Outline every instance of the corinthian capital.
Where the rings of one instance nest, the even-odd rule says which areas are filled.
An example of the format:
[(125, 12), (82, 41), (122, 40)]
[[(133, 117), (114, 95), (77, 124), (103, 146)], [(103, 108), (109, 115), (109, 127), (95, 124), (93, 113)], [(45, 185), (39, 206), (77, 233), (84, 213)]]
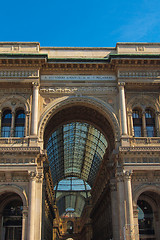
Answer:
[(36, 172), (34, 171), (28, 171), (29, 180), (31, 181), (35, 181), (36, 179)]

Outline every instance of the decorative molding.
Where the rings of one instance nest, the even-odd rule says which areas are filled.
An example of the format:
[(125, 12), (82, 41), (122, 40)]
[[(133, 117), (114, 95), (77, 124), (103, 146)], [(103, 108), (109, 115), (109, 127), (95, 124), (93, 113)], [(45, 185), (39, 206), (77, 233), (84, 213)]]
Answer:
[(30, 164), (28, 165), (33, 164), (37, 163), (36, 162), (34, 158), (0, 158), (0, 165), (6, 164), (4, 165), (9, 164), (10, 166), (10, 164), (14, 165), (16, 164), (20, 165), (21, 164), (26, 165)]
[(111, 180), (110, 183), (110, 187), (111, 193), (113, 191), (117, 191), (117, 187), (116, 180), (114, 181)]
[(0, 147), (0, 154), (13, 153), (25, 154), (23, 153), (26, 152), (30, 154), (36, 153), (36, 154), (40, 153), (40, 147), (16, 147), (10, 146), (12, 147)]
[(23, 144), (21, 145), (25, 144), (26, 145), (27, 144), (28, 146), (29, 142), (29, 138), (0, 138), (0, 142), (1, 146), (3, 144)]
[(152, 152), (158, 152), (160, 151), (160, 147), (156, 146), (141, 146), (137, 147), (139, 146), (135, 146), (133, 147), (119, 147), (119, 151), (122, 152), (139, 152), (137, 151), (142, 152), (149, 152), (147, 151)]
[(51, 80), (49, 81), (112, 81), (116, 80), (116, 76), (114, 75), (41, 75), (41, 80), (43, 81), (47, 80), (47, 81)]
[(121, 78), (128, 78), (126, 79), (131, 78), (159, 78), (160, 76), (160, 71), (119, 71), (118, 73), (118, 77)]
[(137, 46), (136, 49), (137, 52), (141, 52), (145, 51), (145, 47), (143, 46)]
[(155, 137), (147, 138), (142, 137), (140, 138), (130, 138), (130, 143), (132, 146), (135, 145), (144, 144), (142, 145), (147, 145), (154, 144), (152, 145), (159, 144), (160, 144), (160, 137), (157, 137), (153, 138)]
[(90, 93), (93, 94), (104, 94), (112, 92), (117, 92), (117, 88), (115, 87), (69, 87), (71, 88), (67, 87), (55, 87), (57, 88), (51, 87), (41, 87), (40, 90), (41, 93), (45, 93), (60, 94), (90, 94)]
[(105, 102), (93, 97), (89, 97), (83, 96), (84, 97), (70, 96), (66, 96), (55, 100), (54, 103), (50, 103), (50, 105), (45, 111), (42, 115), (39, 125), (39, 136), (42, 140), (43, 138), (44, 130), (47, 124), (49, 118), (54, 115), (55, 112), (59, 109), (61, 109), (67, 107), (68, 105), (73, 106), (77, 105), (75, 104), (80, 104), (84, 106), (90, 107), (92, 110), (93, 106), (99, 112), (110, 122), (115, 134), (115, 140), (118, 141), (119, 141), (120, 131), (119, 121), (118, 121), (116, 113), (114, 109), (107, 103), (105, 103)]
[(43, 175), (42, 173), (38, 173), (36, 176), (36, 180), (38, 183), (42, 183), (43, 181), (44, 176)]
[(27, 97), (29, 95), (25, 95), (24, 93), (28, 93), (31, 94), (32, 92), (33, 91), (29, 88), (16, 88), (12, 87), (14, 88), (2, 88), (0, 89), (0, 93), (7, 93), (7, 95), (10, 95), (8, 93), (15, 93), (13, 94), (22, 93), (24, 94), (21, 96), (25, 97), (23, 96)]
[(130, 158), (128, 157), (124, 157), (123, 159), (124, 163), (128, 163), (126, 164), (130, 163), (143, 164), (151, 163), (149, 164), (160, 164), (160, 158), (158, 157), (145, 157), (139, 156), (137, 157), (130, 157)]
[(22, 70), (17, 71), (11, 70), (2, 70), (4, 71), (0, 71), (0, 79), (3, 78), (39, 78), (39, 70), (28, 70), (30, 71)]
[(35, 181), (36, 179), (36, 172), (34, 171), (28, 171), (28, 176), (30, 181)]

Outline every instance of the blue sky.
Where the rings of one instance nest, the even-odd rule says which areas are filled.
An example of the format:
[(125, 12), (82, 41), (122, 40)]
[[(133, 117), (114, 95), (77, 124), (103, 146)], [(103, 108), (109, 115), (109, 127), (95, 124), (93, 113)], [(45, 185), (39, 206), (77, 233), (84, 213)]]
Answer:
[(0, 41), (39, 41), (41, 46), (48, 46), (99, 47), (114, 47), (117, 42), (160, 42), (160, 0), (133, 0), (135, 1), (128, 0), (98, 0), (53, 0), (37, 1), (33, 0), (23, 1), (2, 0), (1, 5), (0, 20), (1, 24), (0, 33)]

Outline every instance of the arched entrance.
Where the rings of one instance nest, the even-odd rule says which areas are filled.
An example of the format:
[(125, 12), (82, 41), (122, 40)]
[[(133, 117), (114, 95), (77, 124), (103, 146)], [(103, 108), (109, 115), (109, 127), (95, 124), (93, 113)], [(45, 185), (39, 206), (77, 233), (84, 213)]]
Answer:
[[(109, 184), (107, 186), (105, 190), (105, 195), (107, 199), (107, 209), (104, 204), (103, 207), (105, 214), (100, 218), (100, 211), (103, 211), (101, 206), (98, 211), (95, 207), (97, 200), (92, 200), (92, 194), (97, 194), (96, 189), (99, 184), (98, 181), (102, 181), (102, 184), (107, 183), (109, 179), (108, 171), (102, 178), (103, 165), (107, 166), (107, 161), (109, 161), (109, 157), (115, 147), (115, 133), (109, 120), (99, 111), (88, 106), (84, 104), (75, 104), (72, 106), (67, 105), (61, 108), (50, 116), (44, 131), (44, 146), (47, 150), (48, 158), (52, 176), (56, 196), (55, 201), (59, 209), (62, 226), (60, 230), (61, 234), (57, 233), (55, 235), (62, 239), (66, 239), (70, 238), (77, 239), (85, 239), (86, 234), (88, 236), (87, 240), (92, 238), (92, 228), (93, 230), (93, 239), (104, 239), (112, 237), (111, 214), (111, 208)], [(74, 225), (73, 229), (68, 230), (67, 222), (72, 222), (73, 219)], [(100, 226), (103, 221), (103, 231), (99, 226), (96, 229), (97, 217), (99, 222)], [(101, 188), (98, 193), (99, 195), (103, 194)], [(98, 233), (99, 229), (101, 230), (102, 235)], [(92, 214), (92, 225), (90, 217)], [(84, 219), (83, 222), (79, 219)]]
[(138, 227), (137, 228), (137, 237), (139, 234), (139, 239), (142, 240), (151, 239), (155, 240), (160, 238), (159, 226), (160, 222), (160, 214), (159, 210), (160, 206), (160, 193), (159, 189), (155, 186), (144, 186), (142, 189), (141, 187), (135, 196), (137, 197), (135, 199), (137, 203), (138, 216), (137, 217), (137, 222), (135, 222)]
[(21, 240), (22, 238), (22, 219), (23, 203), (21, 198), (18, 194), (11, 192), (13, 193), (5, 193), (0, 196), (0, 200), (1, 204), (0, 206), (1, 210), (1, 221), (0, 219), (1, 227), (1, 239), (4, 240)]

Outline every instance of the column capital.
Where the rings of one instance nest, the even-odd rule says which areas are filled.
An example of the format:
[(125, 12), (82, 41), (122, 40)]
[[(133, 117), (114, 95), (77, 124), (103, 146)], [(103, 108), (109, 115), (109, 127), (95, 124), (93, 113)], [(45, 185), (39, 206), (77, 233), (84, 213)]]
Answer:
[(36, 172), (34, 171), (28, 171), (29, 180), (31, 181), (35, 181), (36, 179)]
[(26, 116), (29, 116), (30, 115), (30, 111), (25, 111)]
[(43, 173), (38, 173), (36, 176), (36, 182), (40, 183), (44, 182), (43, 181), (44, 176)]
[(27, 218), (28, 216), (28, 207), (24, 206), (23, 209), (22, 213), (23, 217), (23, 218)]
[(121, 172), (117, 172), (116, 175), (117, 182), (123, 182), (124, 180), (124, 174), (122, 170)]
[(128, 116), (132, 116), (132, 110), (128, 110), (127, 112)]
[(124, 87), (125, 86), (125, 82), (118, 82), (118, 86), (120, 87)]
[(35, 87), (39, 87), (39, 83), (37, 82), (32, 82), (32, 86)]
[(129, 180), (130, 180), (133, 172), (131, 171), (124, 171), (124, 179)]
[(130, 180), (133, 172), (132, 171), (128, 171), (122, 170), (124, 171), (117, 172), (116, 176), (117, 180), (117, 182), (121, 182), (125, 180)]
[(117, 188), (116, 179), (111, 179), (110, 182), (110, 186), (111, 192), (116, 191), (117, 191)]

